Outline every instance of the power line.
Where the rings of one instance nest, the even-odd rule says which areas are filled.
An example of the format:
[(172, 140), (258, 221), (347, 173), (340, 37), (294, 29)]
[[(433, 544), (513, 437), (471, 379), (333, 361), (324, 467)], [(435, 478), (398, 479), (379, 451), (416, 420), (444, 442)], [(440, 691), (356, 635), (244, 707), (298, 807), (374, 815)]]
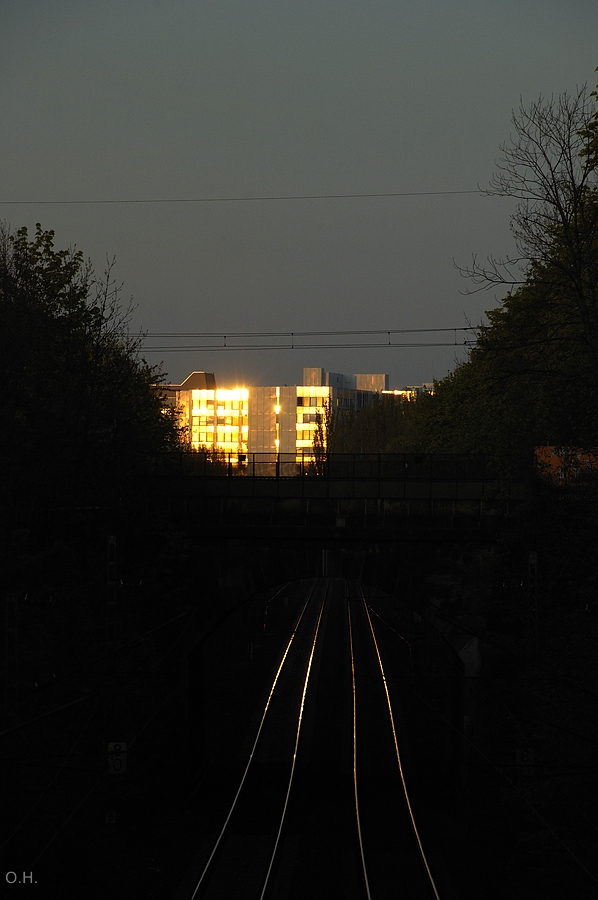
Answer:
[(258, 344), (198, 344), (186, 346), (143, 346), (143, 352), (223, 352), (258, 350), (262, 351), (271, 350), (352, 349), (379, 349), (383, 348), (404, 349), (467, 347), (475, 345), (475, 341), (464, 341), (460, 342), (413, 342), (409, 343), (391, 342), (343, 343), (298, 343)]
[[(306, 336), (310, 337), (336, 335), (373, 335), (435, 333), (456, 332), (469, 332), (477, 330), (477, 326), (461, 326), (459, 327), (445, 327), (441, 328), (435, 327), (425, 328), (395, 329), (341, 330), (327, 331), (323, 330), (317, 331), (252, 332), (226, 332), (227, 337), (277, 337)], [(146, 332), (145, 337), (200, 337), (207, 338), (224, 336), (224, 331), (216, 332)]]
[(476, 194), (480, 196), (487, 196), (480, 188), (464, 190), (415, 191), (368, 193), (308, 194), (286, 195), (240, 196), (222, 197), (170, 198), (108, 199), (57, 200), (0, 200), (0, 205), (74, 205), (155, 204), (200, 203), (266, 202), (279, 201), (322, 200), (345, 199), (369, 199), (403, 197), (442, 196)]
[[(476, 343), (476, 327), (400, 329), (279, 332), (184, 332), (173, 333), (147, 332), (145, 338), (203, 339), (201, 343), (170, 344), (159, 344), (143, 347), (146, 352), (181, 352), (259, 350), (354, 349), (364, 349), (389, 347), (397, 349), (461, 346), (470, 346)], [(394, 338), (401, 335), (434, 334), (443, 335), (453, 333), (453, 341), (439, 340), (401, 341)], [(371, 340), (362, 339), (369, 336)]]

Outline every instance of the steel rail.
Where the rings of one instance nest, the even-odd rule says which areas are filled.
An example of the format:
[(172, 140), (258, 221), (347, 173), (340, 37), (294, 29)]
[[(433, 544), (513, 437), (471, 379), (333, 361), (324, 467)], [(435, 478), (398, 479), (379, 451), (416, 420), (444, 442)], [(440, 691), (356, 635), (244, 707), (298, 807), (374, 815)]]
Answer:
[[(221, 844), (236, 807), (248, 775), (270, 706), (273, 695), (293, 642), (298, 631), (302, 620), (316, 589), (317, 582), (312, 588), (297, 620), (293, 631), (284, 651), (269, 692), (268, 696), (252, 747), (242, 777), (223, 825), (189, 900), (194, 900), (206, 878)], [(318, 628), (324, 603), (323, 601), (318, 620)], [(305, 695), (304, 688), (303, 699)]]
[(327, 583), (326, 592), (322, 601), (317, 621), (305, 676), (297, 725), (292, 764), (288, 782), (285, 800), (273, 849), (260, 896), (260, 900), (264, 900), (277, 854), (281, 836), (286, 817), (295, 771), (306, 695), (322, 616), (328, 593), (329, 587)]
[(369, 625), (379, 666), (387, 704), (394, 744), (395, 753), (401, 781), (402, 788), (413, 831), (419, 850), (420, 856), (426, 871), (428, 880), (436, 900), (440, 900), (440, 895), (432, 874), (424, 849), (422, 841), (416, 822), (405, 779), (401, 757), (388, 685), (382, 661), (365, 594), (362, 589), (362, 601)]
[(371, 900), (371, 895), (368, 877), (363, 844), (359, 805), (357, 774), (357, 719), (355, 665), (353, 639), (353, 634), (351, 612), (348, 597), (347, 599), (347, 608), (349, 632), (349, 642), (351, 661), (352, 691), (353, 715), (353, 775), (355, 807), (361, 862), (364, 879), (367, 898)]

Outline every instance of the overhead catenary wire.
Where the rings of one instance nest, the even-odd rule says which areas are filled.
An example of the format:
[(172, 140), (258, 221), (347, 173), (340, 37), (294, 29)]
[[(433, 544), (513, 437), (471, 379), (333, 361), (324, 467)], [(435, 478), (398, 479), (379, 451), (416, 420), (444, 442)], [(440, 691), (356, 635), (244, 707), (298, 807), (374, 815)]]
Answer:
[[(477, 342), (477, 332), (482, 326), (459, 326), (436, 328), (394, 328), (359, 330), (252, 332), (145, 332), (143, 340), (154, 339), (155, 343), (149, 343), (142, 348), (147, 352), (195, 352), (202, 351), (331, 349), (408, 348), (471, 346)], [(442, 336), (453, 334), (453, 340), (396, 340), (401, 335), (428, 335), (432, 334)], [(179, 339), (182, 343), (170, 344), (166, 339)]]
[(469, 347), (476, 342), (468, 341), (462, 343), (444, 342), (394, 343), (390, 342), (366, 343), (308, 343), (248, 345), (239, 344), (213, 345), (209, 344), (182, 346), (144, 346), (142, 352), (222, 352), (258, 350), (262, 351), (269, 350), (345, 349), (376, 349), (385, 348), (404, 349), (445, 348), (457, 346)]
[(123, 198), (107, 199), (99, 198), (51, 200), (0, 200), (0, 205), (96, 205), (133, 204), (229, 203), (317, 200), (357, 199), (379, 199), (388, 198), (468, 195), (489, 196), (483, 189), (420, 191), (369, 192), (315, 194), (259, 195), (251, 196), (240, 195), (234, 196), (163, 198)]
[[(348, 335), (377, 335), (400, 334), (436, 333), (445, 332), (472, 332), (483, 326), (454, 326), (450, 327), (402, 328), (394, 328), (354, 330), (344, 330), (292, 331), (268, 332), (264, 331), (252, 332), (226, 332), (227, 337), (262, 337), (297, 336), (304, 337)], [(155, 337), (219, 337), (223, 335), (223, 331), (217, 332), (148, 332), (144, 336)]]
[[(461, 326), (453, 328), (397, 329), (361, 331), (283, 332), (204, 332), (169, 332), (148, 332), (143, 337), (164, 338), (204, 338), (206, 342), (177, 345), (164, 343), (144, 346), (144, 352), (222, 352), (258, 350), (357, 349), (379, 349), (383, 348), (402, 349), (441, 348), (460, 347), (468, 350), (478, 347), (480, 333), (490, 329), (488, 325), (481, 324), (474, 326)], [(450, 333), (454, 334), (453, 341), (393, 341), (393, 335), (406, 334)], [(519, 345), (491, 346), (485, 345), (482, 349), (495, 352), (507, 352), (521, 349), (534, 345), (543, 346), (555, 342), (555, 338), (545, 338)], [(341, 337), (361, 335), (381, 336), (386, 335), (386, 339), (366, 341), (299, 341), (299, 337)], [(286, 338), (286, 341), (255, 342), (257, 338)]]

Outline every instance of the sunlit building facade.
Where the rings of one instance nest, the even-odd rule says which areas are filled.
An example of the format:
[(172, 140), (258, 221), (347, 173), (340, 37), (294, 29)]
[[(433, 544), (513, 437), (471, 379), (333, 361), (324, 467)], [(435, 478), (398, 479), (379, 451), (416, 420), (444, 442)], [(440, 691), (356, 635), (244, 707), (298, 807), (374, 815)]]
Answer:
[(181, 425), (186, 429), (188, 443), (194, 448), (207, 447), (234, 453), (247, 453), (249, 396), (249, 391), (247, 387), (217, 388), (213, 373), (194, 372), (180, 385), (170, 384), (163, 387), (168, 402), (179, 409)]
[(298, 461), (311, 458), (318, 421), (325, 430), (326, 410), (359, 409), (372, 402), (374, 395), (388, 388), (388, 375), (346, 375), (328, 372), (320, 368), (303, 368), (303, 384), (290, 386), (250, 387), (250, 402), (248, 452), (253, 453), (278, 452), (286, 455), (295, 453)]
[(181, 425), (186, 429), (189, 445), (197, 450), (204, 447), (226, 452), (237, 462), (245, 462), (247, 454), (283, 454), (287, 459), (294, 454), (298, 461), (310, 459), (313, 453), (314, 439), (320, 421), (325, 428), (326, 410), (358, 410), (371, 403), (376, 393), (388, 392), (388, 376), (381, 374), (346, 375), (328, 372), (319, 368), (304, 368), (303, 384), (295, 385), (217, 387), (214, 373), (194, 372), (182, 383), (162, 386), (168, 403), (179, 408)]

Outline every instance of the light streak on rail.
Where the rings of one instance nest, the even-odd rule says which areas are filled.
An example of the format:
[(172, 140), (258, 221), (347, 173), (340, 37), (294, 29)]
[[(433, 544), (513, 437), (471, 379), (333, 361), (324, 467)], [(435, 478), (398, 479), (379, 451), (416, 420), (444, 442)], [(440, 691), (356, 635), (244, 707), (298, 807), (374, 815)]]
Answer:
[(314, 589), (312, 589), (298, 618), (281, 660), (271, 687), (253, 745), (242, 778), (223, 826), (190, 899), (194, 900), (206, 876), (223, 838), (234, 811), (248, 774), (270, 705), (279, 677), (307, 607), (313, 595)]
[(285, 819), (289, 801), (295, 769), (305, 701), (316, 644), (324, 607), (326, 600), (326, 594), (320, 608), (307, 668), (302, 694), (291, 770), (284, 805), (274, 846), (260, 897), (261, 900), (265, 897), (270, 877), (276, 856)]
[(440, 900), (440, 896), (433, 878), (430, 867), (425, 854), (422, 843), (416, 823), (408, 793), (403, 770), (392, 708), (388, 686), (378, 645), (372, 623), (367, 602), (364, 595), (362, 593), (362, 599), (369, 624), (379, 665), (388, 707), (397, 761), (404, 795), (412, 825), (413, 830), (427, 875), (435, 897)]
[(363, 874), (365, 883), (366, 892), (368, 900), (371, 900), (371, 896), (365, 860), (360, 819), (357, 780), (357, 725), (356, 702), (356, 686), (354, 660), (353, 637), (351, 613), (349, 602), (347, 600), (347, 606), (349, 629), (349, 637), (351, 660), (353, 711), (353, 773), (355, 805), (359, 843)]

